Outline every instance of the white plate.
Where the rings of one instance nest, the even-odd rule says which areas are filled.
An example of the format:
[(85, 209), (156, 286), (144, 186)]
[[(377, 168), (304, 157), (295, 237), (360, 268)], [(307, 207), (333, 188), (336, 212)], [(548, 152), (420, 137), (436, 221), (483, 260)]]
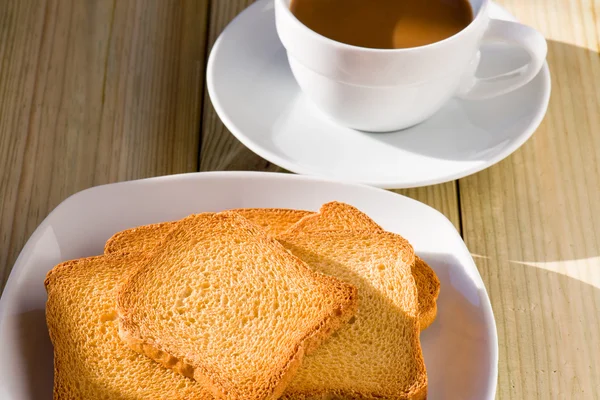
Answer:
[(115, 232), (135, 226), (180, 218), (192, 213), (243, 207), (278, 207), (317, 210), (322, 203), (334, 200), (348, 202), (363, 210), (386, 229), (402, 234), (413, 244), (419, 255), (431, 264), (441, 280), (438, 318), (421, 336), (429, 380), (429, 399), (493, 399), (496, 387), (498, 354), (496, 330), (489, 299), (478, 271), (461, 238), (451, 223), (439, 212), (417, 201), (389, 192), (361, 185), (337, 183), (297, 175), (244, 172), (215, 172), (173, 176), (121, 183), (97, 187), (73, 195), (58, 206), (35, 231), (19, 256), (11, 274), (0, 303), (0, 399), (52, 399), (52, 349), (48, 336), (44, 315), (46, 296), (43, 284), (45, 274), (56, 264), (69, 259), (101, 254), (106, 240)]
[[(365, 133), (336, 125), (311, 104), (301, 92), (290, 71), (285, 52), (276, 34), (272, 0), (261, 0), (248, 7), (225, 29), (215, 44), (210, 55), (207, 74), (208, 90), (215, 109), (229, 130), (248, 148), (265, 159), (293, 172), (367, 184), (385, 188), (415, 187), (445, 182), (472, 174), (495, 164), (516, 150), (530, 137), (541, 122), (546, 111), (550, 94), (550, 77), (547, 65), (531, 83), (512, 93), (485, 101), (470, 101), (452, 100), (432, 118), (415, 127), (392, 133)], [(479, 71), (480, 76), (491, 76), (498, 72), (511, 70), (525, 64), (527, 56), (524, 52), (499, 46), (489, 46), (483, 49), (483, 62)], [(495, 3), (490, 9), (492, 18), (515, 20), (512, 16)]]

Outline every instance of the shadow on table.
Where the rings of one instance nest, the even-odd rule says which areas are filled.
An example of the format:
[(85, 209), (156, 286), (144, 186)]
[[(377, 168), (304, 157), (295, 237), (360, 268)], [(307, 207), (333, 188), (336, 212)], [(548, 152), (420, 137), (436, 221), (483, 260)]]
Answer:
[[(539, 129), (523, 147), (499, 165), (460, 180), (461, 197), (477, 199), (476, 207), (489, 207), (494, 210), (508, 209), (507, 215), (494, 216), (495, 222), (504, 229), (507, 243), (523, 247), (518, 257), (501, 261), (515, 269), (517, 264), (524, 264), (545, 270), (563, 273), (596, 286), (600, 285), (599, 275), (593, 271), (600, 268), (600, 192), (600, 137), (597, 133), (600, 113), (598, 82), (600, 75), (600, 57), (596, 51), (549, 39), (548, 59), (552, 81), (552, 93), (547, 114)], [(485, 225), (491, 221), (478, 221), (477, 229), (483, 234)], [(484, 250), (467, 245), (477, 254)], [(484, 258), (493, 255), (481, 253)], [(484, 218), (492, 215), (486, 211)], [(482, 247), (486, 241), (480, 240)]]
[[(529, 210), (530, 214), (539, 213), (538, 221), (532, 221), (531, 232), (538, 232), (550, 251), (543, 251), (516, 261), (529, 262), (544, 269), (557, 270), (561, 267), (547, 264), (557, 261), (575, 260), (583, 268), (586, 258), (590, 266), (600, 268), (600, 188), (598, 177), (600, 173), (600, 144), (597, 128), (600, 105), (598, 98), (598, 77), (600, 73), (600, 57), (596, 51), (549, 39), (548, 61), (552, 78), (552, 92), (547, 115), (544, 122), (513, 163), (514, 167), (534, 172), (529, 174), (526, 182), (520, 182), (521, 187), (537, 186), (538, 199), (537, 210)], [(557, 159), (548, 151), (554, 151), (558, 158), (565, 149), (561, 148), (559, 141), (568, 142), (571, 157)], [(569, 235), (569, 230), (579, 236)], [(596, 278), (595, 285), (600, 285)]]
[(497, 259), (491, 257), (475, 257), (480, 271), (485, 271), (484, 282), (490, 296), (498, 329), (500, 356), (498, 393), (500, 398), (600, 398), (600, 290), (596, 271), (593, 284), (556, 272), (526, 264)]

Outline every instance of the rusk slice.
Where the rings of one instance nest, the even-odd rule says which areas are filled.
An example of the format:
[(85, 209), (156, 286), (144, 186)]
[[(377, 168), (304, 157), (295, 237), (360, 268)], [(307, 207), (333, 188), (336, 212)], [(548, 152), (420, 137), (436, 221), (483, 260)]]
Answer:
[[(382, 232), (385, 231), (367, 215), (351, 205), (340, 202), (331, 202), (323, 205), (318, 213), (307, 215), (291, 227), (286, 233), (289, 234), (305, 232), (355, 230)], [(431, 267), (424, 261), (417, 256), (411, 268), (418, 290), (419, 310), (420, 329), (423, 330), (433, 323), (437, 314), (437, 300), (440, 289), (440, 281)]]
[(48, 273), (45, 283), (48, 294), (46, 313), (47, 323), (54, 350), (54, 400), (135, 400), (158, 399), (189, 400), (208, 400), (213, 398), (210, 393), (195, 382), (161, 366), (148, 358), (133, 351), (119, 338), (116, 308), (116, 288), (131, 272), (136, 270), (140, 260), (134, 257), (105, 257), (101, 256), (70, 261), (60, 264)]
[(300, 366), (305, 355), (353, 316), (357, 305), (356, 288), (334, 278), (315, 273), (304, 262), (288, 253), (278, 242), (268, 236), (264, 231), (234, 212), (191, 216), (179, 222), (142, 268), (121, 287), (118, 294), (118, 311), (122, 338), (136, 351), (141, 352), (186, 376), (191, 377), (209, 389), (216, 397), (231, 399), (275, 399), (279, 397)]
[(358, 232), (343, 231), (339, 232), (294, 233), (280, 236), (279, 240), (289, 250), (319, 272), (336, 277), (357, 287), (359, 295), (359, 307), (355, 316), (343, 327), (305, 359), (303, 365), (286, 390), (284, 398), (291, 399), (335, 398), (352, 399), (425, 399), (427, 390), (427, 377), (419, 340), (419, 315), (417, 291), (411, 271), (415, 258), (412, 248), (409, 243), (398, 235), (385, 232)]

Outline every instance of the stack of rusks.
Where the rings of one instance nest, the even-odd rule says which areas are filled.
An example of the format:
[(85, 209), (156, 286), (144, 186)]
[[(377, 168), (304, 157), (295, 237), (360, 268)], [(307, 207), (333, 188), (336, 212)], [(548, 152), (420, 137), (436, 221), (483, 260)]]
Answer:
[(283, 209), (241, 209), (192, 215), (179, 221), (143, 226), (117, 233), (106, 243), (104, 255), (65, 262), (51, 269), (44, 282), (48, 293), (47, 322), (54, 349), (54, 399), (181, 399), (425, 399), (427, 395), (427, 375), (420, 343), (420, 332), (435, 320), (440, 283), (433, 270), (415, 254), (411, 244), (400, 235), (387, 232), (358, 209), (341, 202), (325, 203), (319, 212)]

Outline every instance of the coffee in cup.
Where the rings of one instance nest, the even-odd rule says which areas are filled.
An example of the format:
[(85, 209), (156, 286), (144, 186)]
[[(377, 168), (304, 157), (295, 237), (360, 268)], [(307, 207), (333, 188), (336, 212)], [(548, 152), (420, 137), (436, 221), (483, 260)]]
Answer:
[(330, 39), (353, 46), (381, 49), (395, 49), (421, 46), (437, 42), (452, 36), (468, 26), (473, 18), (473, 12), (468, 0), (291, 0), (290, 9), (297, 19), (310, 29)]

